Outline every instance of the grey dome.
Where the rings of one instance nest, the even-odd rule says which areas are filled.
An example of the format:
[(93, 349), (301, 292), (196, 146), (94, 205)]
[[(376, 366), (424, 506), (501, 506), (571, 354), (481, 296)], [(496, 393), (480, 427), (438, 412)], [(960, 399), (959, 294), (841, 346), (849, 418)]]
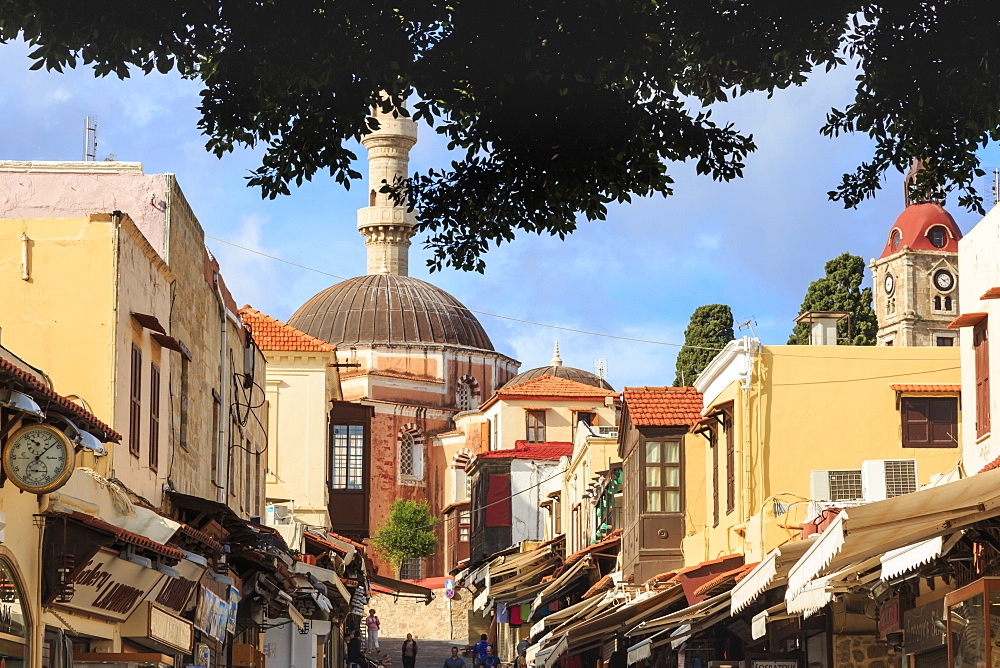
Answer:
[(603, 379), (592, 373), (576, 368), (559, 365), (540, 367), (522, 372), (505, 383), (502, 387), (509, 387), (530, 380), (547, 375), (554, 376), (592, 386), (614, 391), (613, 387)]
[(374, 274), (346, 280), (318, 293), (297, 310), (287, 322), (293, 327), (337, 346), (362, 346), (370, 344), (415, 344), (426, 343), (461, 346), (494, 351), (492, 343), (476, 317), (461, 303), (445, 291), (419, 279), (392, 274)]

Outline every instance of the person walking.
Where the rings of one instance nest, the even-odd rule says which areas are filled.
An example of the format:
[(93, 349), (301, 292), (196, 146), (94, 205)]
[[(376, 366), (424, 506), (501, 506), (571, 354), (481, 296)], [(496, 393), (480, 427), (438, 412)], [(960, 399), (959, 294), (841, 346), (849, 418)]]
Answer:
[(373, 649), (379, 649), (379, 643), (378, 634), (380, 627), (380, 621), (376, 614), (374, 609), (370, 609), (369, 614), (365, 619), (368, 636), (368, 644), (367, 648), (369, 651)]
[(346, 658), (350, 668), (362, 668), (366, 666), (367, 662), (362, 649), (361, 633), (358, 629), (353, 635), (349, 641), (347, 647), (347, 654)]
[(527, 665), (526, 656), (527, 650), (530, 644), (527, 638), (522, 638), (516, 647), (517, 656), (519, 665), (523, 668)]
[(459, 654), (459, 649), (456, 645), (451, 648), (451, 656), (445, 659), (443, 668), (465, 668), (465, 661)]
[(488, 645), (486, 649), (486, 656), (483, 660), (481, 665), (487, 668), (495, 668), (500, 665), (501, 662), (499, 657), (494, 654), (494, 649), (492, 645)]
[(403, 668), (415, 668), (415, 664), (418, 650), (418, 646), (411, 633), (407, 633), (406, 638), (403, 642), (402, 646), (401, 655)]
[(487, 634), (481, 634), (480, 641), (473, 646), (474, 660), (474, 666), (481, 666), (487, 654), (487, 648), (493, 649), (493, 645), (488, 642)]

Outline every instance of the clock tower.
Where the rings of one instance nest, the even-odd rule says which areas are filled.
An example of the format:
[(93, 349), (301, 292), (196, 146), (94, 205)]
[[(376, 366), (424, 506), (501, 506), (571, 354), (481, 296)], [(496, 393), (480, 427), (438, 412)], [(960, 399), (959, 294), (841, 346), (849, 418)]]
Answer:
[(952, 216), (938, 203), (931, 201), (917, 201), (910, 203), (907, 197), (907, 205), (890, 229), (883, 253), (869, 264), (873, 274), (874, 307), (878, 321), (877, 345), (892, 346), (957, 346), (957, 332), (946, 327), (959, 313), (958, 241), (963, 236)]

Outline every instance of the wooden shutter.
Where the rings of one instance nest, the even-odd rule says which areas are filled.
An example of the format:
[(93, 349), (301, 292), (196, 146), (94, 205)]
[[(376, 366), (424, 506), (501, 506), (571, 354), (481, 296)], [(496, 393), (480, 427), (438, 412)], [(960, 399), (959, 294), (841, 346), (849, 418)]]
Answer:
[(932, 447), (958, 447), (957, 432), (957, 399), (947, 398), (935, 398), (929, 400), (930, 439)]
[(928, 402), (927, 398), (904, 397), (901, 402), (901, 409), (903, 424), (903, 447), (928, 447), (931, 442), (931, 434)]
[(976, 397), (976, 425), (977, 437), (984, 436), (990, 432), (990, 398), (989, 375), (989, 355), (987, 321), (983, 320), (973, 328), (973, 343), (975, 359)]
[(158, 466), (158, 455), (160, 420), (160, 371), (157, 365), (151, 363), (150, 372), (150, 405), (149, 412), (150, 418), (149, 427), (150, 431), (149, 438), (149, 467), (155, 471)]
[(713, 526), (718, 526), (720, 521), (720, 484), (719, 480), (720, 468), (717, 427), (714, 424), (709, 428), (708, 435), (709, 446), (712, 453), (712, 467), (711, 482), (713, 498)]
[(512, 527), (511, 501), (510, 496), (511, 492), (510, 475), (490, 475), (485, 503), (485, 527)]
[(491, 449), (490, 438), (490, 430), (491, 424), (489, 420), (480, 424), (481, 448), (481, 452), (487, 452)]
[(727, 514), (732, 513), (735, 509), (735, 483), (736, 467), (735, 446), (733, 424), (733, 419), (731, 415), (732, 405), (730, 405), (730, 409), (724, 414), (723, 423), (723, 428), (725, 432), (727, 465)]
[(129, 452), (137, 457), (140, 451), (141, 415), (141, 397), (142, 355), (141, 349), (137, 345), (132, 344), (130, 391), (130, 416), (129, 439)]

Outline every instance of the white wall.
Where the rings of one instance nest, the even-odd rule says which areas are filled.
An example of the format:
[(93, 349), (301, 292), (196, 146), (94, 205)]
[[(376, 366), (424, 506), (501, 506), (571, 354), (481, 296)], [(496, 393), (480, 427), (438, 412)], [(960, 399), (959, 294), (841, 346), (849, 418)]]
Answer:
[[(991, 288), (1000, 286), (1000, 207), (994, 207), (959, 243), (959, 273), (961, 313), (985, 312), (989, 314), (990, 342), (990, 380), (997, 379), (997, 371), (1000, 366), (1000, 303), (995, 299), (981, 300), (981, 295)], [(967, 474), (973, 474), (1000, 455), (1000, 440), (989, 436), (979, 440), (976, 433), (976, 412), (975, 370), (972, 335), (972, 327), (960, 329), (962, 396), (962, 434), (963, 464)], [(996, 432), (1000, 418), (1000, 384), (991, 381), (991, 428)]]
[[(561, 478), (555, 474), (561, 470), (558, 462), (515, 459), (511, 461), (511, 476), (512, 544), (517, 544), (525, 540), (540, 541), (545, 539), (545, 519), (548, 515), (546, 511), (537, 506), (548, 493), (561, 488)], [(550, 478), (547, 482), (539, 483)]]
[[(304, 634), (300, 633), (295, 625), (288, 619), (288, 623), (268, 628), (264, 635), (264, 651), (268, 668), (317, 668), (318, 646), (323, 637), (330, 632), (331, 624), (327, 621), (312, 620), (310, 631)], [(282, 620), (276, 619), (268, 622), (280, 624)]]

